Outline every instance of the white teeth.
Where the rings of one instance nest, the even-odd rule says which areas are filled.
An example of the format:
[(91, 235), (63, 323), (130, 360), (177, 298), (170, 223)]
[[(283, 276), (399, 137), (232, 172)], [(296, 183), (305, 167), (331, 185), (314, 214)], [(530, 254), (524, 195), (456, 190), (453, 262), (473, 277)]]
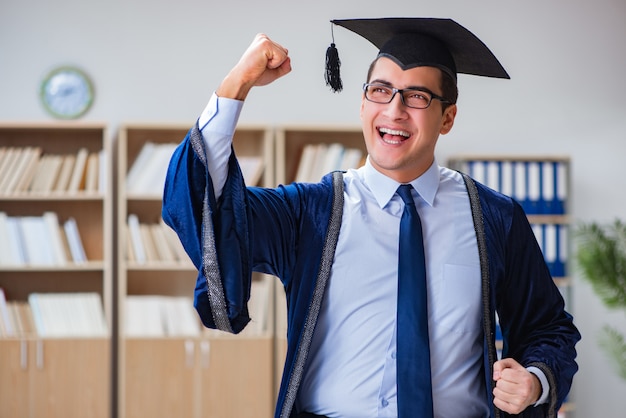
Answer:
[(394, 130), (386, 128), (380, 128), (379, 131), (383, 134), (388, 134), (398, 136), (409, 137), (410, 135), (409, 133), (404, 131)]

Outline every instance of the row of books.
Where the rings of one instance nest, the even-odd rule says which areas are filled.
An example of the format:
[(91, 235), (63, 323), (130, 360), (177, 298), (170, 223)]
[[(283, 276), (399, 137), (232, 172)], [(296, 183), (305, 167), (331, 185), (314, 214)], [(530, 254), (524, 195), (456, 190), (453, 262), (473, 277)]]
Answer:
[[(126, 185), (127, 193), (131, 195), (135, 194), (148, 195), (162, 195), (168, 166), (172, 155), (178, 144), (174, 143), (157, 143), (150, 141), (146, 141), (128, 171), (126, 179)], [(264, 166), (263, 158), (256, 156), (238, 156), (238, 161), (243, 175), (247, 185), (257, 185), (262, 177)]]
[(79, 192), (98, 193), (104, 192), (106, 185), (106, 174), (105, 151), (91, 152), (84, 148), (79, 149), (76, 153), (64, 154), (45, 154), (40, 147), (0, 147), (0, 195), (40, 194), (44, 195), (54, 193), (75, 193)]
[(527, 214), (543, 214), (558, 215), (565, 214), (567, 210), (566, 205), (569, 187), (568, 182), (567, 165), (566, 161), (523, 161), (464, 160), (451, 162), (451, 167), (466, 173), (475, 179), (491, 188), (516, 199), (523, 207)]
[(325, 175), (336, 170), (347, 170), (351, 168), (356, 168), (362, 165), (364, 161), (364, 155), (362, 149), (345, 147), (341, 144), (337, 143), (319, 143), (315, 144), (307, 144), (303, 147), (297, 170), (295, 177), (295, 181), (300, 182), (318, 182)]
[[(215, 335), (203, 327), (193, 305), (192, 297), (182, 296), (150, 295), (127, 295), (125, 302), (124, 327), (123, 331), (125, 336), (137, 338), (194, 337), (206, 334)], [(272, 282), (269, 276), (252, 282), (251, 289), (251, 296), (248, 306), (251, 321), (241, 334), (251, 336), (260, 336), (269, 330), (270, 288)]]
[(564, 224), (541, 224), (533, 223), (531, 226), (552, 276), (556, 278), (566, 277), (568, 273), (567, 270), (569, 247), (568, 238), (568, 225)]
[(134, 161), (128, 170), (126, 178), (126, 190), (128, 194), (162, 195), (169, 162), (173, 153), (177, 146), (177, 143), (158, 143), (147, 140), (143, 145)]
[(19, 301), (7, 300), (4, 290), (0, 288), (0, 338), (15, 338), (36, 336), (41, 337), (105, 337), (109, 334), (102, 306), (100, 295), (92, 292), (74, 293), (31, 293), (26, 301)]
[(41, 266), (64, 265), (71, 263), (83, 263), (87, 261), (87, 257), (82, 242), (75, 219), (71, 217), (60, 224), (57, 214), (51, 211), (47, 211), (41, 216), (9, 216), (4, 212), (0, 212), (0, 266)]
[(146, 223), (140, 222), (139, 217), (135, 214), (129, 214), (127, 219), (126, 236), (126, 257), (127, 261), (142, 264), (153, 262), (167, 262), (188, 263), (190, 260), (175, 232), (161, 220), (155, 223)]
[(125, 302), (124, 327), (124, 335), (128, 337), (157, 337), (196, 336), (200, 335), (201, 327), (198, 316), (193, 307), (192, 297), (155, 295), (127, 295)]

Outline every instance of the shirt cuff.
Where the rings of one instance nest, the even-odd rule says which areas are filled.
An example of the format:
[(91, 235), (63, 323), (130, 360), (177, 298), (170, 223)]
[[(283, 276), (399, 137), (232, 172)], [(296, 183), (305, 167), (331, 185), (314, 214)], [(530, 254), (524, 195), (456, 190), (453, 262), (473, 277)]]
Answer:
[(546, 403), (548, 399), (550, 387), (547, 379), (543, 371), (536, 367), (532, 366), (526, 368), (527, 370), (536, 376), (539, 380), (541, 384), (542, 388), (542, 393), (540, 397), (534, 406), (537, 406)]
[(202, 112), (198, 120), (198, 126), (202, 132), (210, 122), (210, 130), (231, 136), (234, 135), (236, 127), (244, 102), (239, 100), (227, 98), (219, 98), (214, 91), (208, 103)]

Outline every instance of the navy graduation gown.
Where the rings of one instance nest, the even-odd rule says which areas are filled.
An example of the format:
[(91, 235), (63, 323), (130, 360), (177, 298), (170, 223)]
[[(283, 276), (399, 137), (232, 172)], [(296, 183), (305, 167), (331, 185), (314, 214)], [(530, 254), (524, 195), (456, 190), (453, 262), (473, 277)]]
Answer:
[[(205, 326), (235, 333), (240, 332), (250, 320), (247, 307), (253, 270), (278, 276), (285, 287), (288, 308), (287, 353), (275, 416), (285, 418), (296, 415), (295, 402), (328, 274), (338, 228), (331, 214), (340, 212), (340, 196), (333, 196), (333, 176), (327, 175), (318, 184), (292, 184), (271, 189), (245, 186), (234, 152), (229, 162), (229, 173), (221, 198), (216, 201), (208, 172), (202, 136), (195, 125), (175, 151), (169, 164), (164, 193), (162, 214), (164, 221), (175, 230), (198, 271), (194, 304)], [(550, 384), (549, 403), (536, 407), (530, 407), (520, 416), (531, 417), (555, 416), (570, 389), (573, 376), (577, 371), (575, 343), (581, 338), (564, 306), (562, 297), (554, 284), (524, 212), (514, 200), (476, 183), (471, 189), (480, 203), (475, 212), (483, 278), (484, 368), (488, 399), (494, 417), (509, 416), (493, 408), (491, 371), (495, 359), (495, 313), (497, 309), (504, 340), (503, 356), (515, 358), (523, 366), (536, 366), (546, 374)]]

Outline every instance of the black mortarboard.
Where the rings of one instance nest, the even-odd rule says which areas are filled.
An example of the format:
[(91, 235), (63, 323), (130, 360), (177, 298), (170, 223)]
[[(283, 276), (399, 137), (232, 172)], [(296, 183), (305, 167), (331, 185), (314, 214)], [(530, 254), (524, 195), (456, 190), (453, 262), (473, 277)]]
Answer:
[[(405, 70), (416, 66), (431, 66), (438, 67), (452, 76), (455, 80), (458, 73), (500, 78), (510, 78), (498, 60), (482, 41), (467, 29), (450, 19), (428, 18), (375, 18), (371, 19), (356, 19), (332, 20), (331, 23), (344, 27), (367, 39), (379, 48), (379, 56), (385, 56), (392, 59)], [(334, 40), (327, 52), (326, 82), (335, 91), (340, 91), (342, 87), (339, 71), (339, 60)]]

